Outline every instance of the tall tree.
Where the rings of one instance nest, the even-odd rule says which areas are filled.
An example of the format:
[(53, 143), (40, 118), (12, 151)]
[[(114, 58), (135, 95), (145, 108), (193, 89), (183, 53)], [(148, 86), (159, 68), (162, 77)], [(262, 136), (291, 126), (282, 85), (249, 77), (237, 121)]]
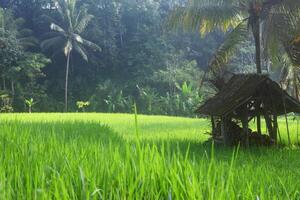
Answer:
[(169, 21), (172, 28), (182, 25), (187, 30), (198, 30), (203, 35), (215, 29), (219, 29), (229, 33), (209, 64), (212, 71), (217, 73), (224, 68), (230, 59), (234, 54), (241, 43), (248, 39), (248, 29), (250, 29), (254, 39), (256, 51), (255, 55), (256, 61), (256, 69), (258, 74), (262, 73), (261, 44), (262, 28), (263, 22), (269, 22), (273, 13), (282, 13), (282, 9), (287, 14), (291, 13), (300, 6), (300, 2), (291, 0), (235, 0), (231, 1), (223, 0), (189, 0), (189, 3), (183, 7), (179, 7), (172, 13)]
[(51, 21), (50, 29), (53, 31), (48, 35), (52, 36), (42, 42), (41, 47), (46, 50), (53, 49), (63, 49), (63, 52), (66, 58), (65, 88), (65, 112), (69, 111), (68, 110), (68, 83), (70, 62), (70, 58), (74, 49), (84, 60), (88, 61), (88, 54), (85, 48), (86, 47), (90, 48), (95, 51), (101, 51), (101, 48), (96, 44), (88, 40), (83, 38), (82, 35), (86, 29), (93, 16), (89, 14), (87, 9), (85, 5), (78, 7), (76, 4), (77, 0), (58, 0), (56, 5), (56, 9), (60, 17), (60, 21), (56, 23), (56, 20), (49, 18)]

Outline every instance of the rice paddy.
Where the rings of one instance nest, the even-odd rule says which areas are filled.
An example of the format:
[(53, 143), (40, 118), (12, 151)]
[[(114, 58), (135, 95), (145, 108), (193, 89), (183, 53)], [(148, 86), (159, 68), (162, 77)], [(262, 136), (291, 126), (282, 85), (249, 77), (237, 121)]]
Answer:
[[(273, 147), (231, 148), (213, 145), (207, 141), (210, 129), (208, 120), (158, 116), (147, 116), (139, 115), (136, 126), (134, 114), (81, 114), (77, 113), (63, 114), (44, 114), (0, 114), (0, 199), (300, 199), (300, 149), (294, 145), (290, 147)], [(293, 143), (297, 142), (297, 122), (290, 119), (290, 130)], [(284, 119), (280, 123), (280, 130), (283, 142), (287, 142)]]

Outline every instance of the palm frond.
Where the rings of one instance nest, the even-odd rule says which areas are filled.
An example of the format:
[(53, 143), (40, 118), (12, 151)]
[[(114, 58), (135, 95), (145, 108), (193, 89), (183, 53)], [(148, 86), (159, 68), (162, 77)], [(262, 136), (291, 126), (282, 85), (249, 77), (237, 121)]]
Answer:
[(87, 9), (85, 8), (81, 8), (76, 18), (76, 22), (75, 24), (74, 31), (79, 34), (81, 34), (86, 28), (90, 22), (93, 18), (94, 16), (90, 14), (87, 13)]
[(215, 75), (213, 76), (217, 76), (224, 71), (224, 69), (237, 50), (240, 44), (242, 44), (248, 37), (248, 33), (247, 24), (246, 20), (242, 22), (237, 26), (237, 27), (227, 34), (225, 40), (218, 49), (215, 54), (211, 60), (209, 64), (209, 70)]
[(285, 49), (290, 59), (294, 66), (300, 68), (300, 43), (297, 43), (293, 44), (285, 45)]
[(51, 24), (50, 26), (51, 30), (56, 31), (62, 34), (66, 34), (66, 32), (63, 28), (56, 24), (52, 23)]
[(299, 49), (295, 43), (294, 39), (297, 38), (297, 35), (300, 34), (300, 29), (299, 25), (300, 21), (300, 14), (299, 10), (300, 6), (300, 1), (297, 2), (288, 0), (282, 1), (277, 0), (273, 2), (269, 0), (268, 3), (273, 5), (268, 7), (269, 10), (265, 9), (264, 23), (263, 37), (264, 53), (266, 57), (270, 58), (272, 62), (276, 62), (276, 59), (279, 54), (282, 54), (282, 49), (284, 49), (287, 53), (294, 64), (297, 63), (293, 55), (298, 54)]
[(47, 51), (51, 50), (52, 49), (61, 49), (66, 40), (65, 39), (64, 37), (60, 36), (57, 36), (47, 39), (42, 42), (41, 41), (41, 46), (42, 50)]
[(35, 37), (31, 36), (27, 37), (22, 37), (18, 39), (18, 40), (23, 47), (26, 48), (37, 46), (39, 42), (38, 41)]
[[(77, 10), (76, 4), (76, 0), (55, 0), (58, 2), (58, 6), (57, 10), (61, 17), (63, 21), (63, 26), (57, 24), (52, 22), (50, 27), (53, 32), (48, 33), (48, 36), (53, 37), (45, 40), (42, 44), (43, 49), (50, 49), (52, 42), (54, 46), (58, 42), (60, 42), (65, 55), (69, 55), (74, 48), (86, 61), (87, 59), (87, 54), (83, 46), (89, 47), (95, 51), (101, 51), (101, 48), (96, 44), (83, 38), (80, 34), (84, 31), (92, 18), (92, 15), (88, 14), (87, 10), (83, 5)], [(54, 48), (57, 49), (62, 49), (60, 48)]]
[(59, 33), (54, 31), (49, 31), (50, 32), (46, 32), (44, 35), (43, 33), (43, 39), (42, 37), (43, 40), (48, 39), (54, 37), (61, 36), (63, 35)]
[(96, 51), (101, 52), (102, 50), (102, 48), (96, 44), (88, 40), (84, 39), (83, 38), (83, 43), (81, 43), (85, 46), (86, 46), (90, 48), (94, 51)]
[(225, 32), (232, 28), (234, 28), (244, 19), (243, 13), (241, 13), (237, 4), (232, 1), (226, 1), (218, 0), (220, 1), (198, 0), (190, 0), (187, 6), (183, 7), (179, 7), (174, 10), (169, 17), (167, 26), (170, 28), (175, 29), (182, 26), (184, 30), (191, 31), (195, 31), (197, 30), (203, 35), (217, 28)]
[(45, 14), (44, 14), (40, 16), (40, 20), (45, 23), (52, 24), (50, 23), (59, 24), (59, 22), (57, 20), (50, 16)]
[(73, 33), (72, 35), (72, 39), (77, 42), (83, 44), (83, 39), (79, 34)]
[(33, 31), (31, 29), (25, 28), (24, 29), (20, 29), (18, 32), (18, 36), (22, 37), (23, 36), (28, 36), (33, 34)]
[(74, 43), (74, 50), (78, 53), (79, 53), (82, 58), (86, 61), (88, 62), (88, 58), (86, 50), (81, 45)]

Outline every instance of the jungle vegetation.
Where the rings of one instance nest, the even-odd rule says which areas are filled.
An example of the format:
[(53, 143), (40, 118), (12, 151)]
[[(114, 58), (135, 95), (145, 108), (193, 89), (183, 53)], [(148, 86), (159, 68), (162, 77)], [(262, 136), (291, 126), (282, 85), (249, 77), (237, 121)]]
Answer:
[[(190, 116), (197, 105), (215, 93), (224, 81), (227, 74), (238, 73), (268, 73), (295, 97), (299, 97), (299, 77), (298, 72), (299, 60), (299, 2), (290, 0), (281, 1), (235, 0), (231, 1), (221, 0), (171, 0), (167, 1), (105, 0), (37, 0), (19, 1), (6, 0), (0, 2), (0, 61), (0, 90), (1, 112), (24, 112), (29, 110), (33, 112), (87, 111), (94, 112), (130, 112), (135, 101), (140, 112), (147, 114), (160, 114)], [(85, 109), (78, 108), (78, 102), (89, 102)], [(28, 105), (29, 100), (33, 103)]]

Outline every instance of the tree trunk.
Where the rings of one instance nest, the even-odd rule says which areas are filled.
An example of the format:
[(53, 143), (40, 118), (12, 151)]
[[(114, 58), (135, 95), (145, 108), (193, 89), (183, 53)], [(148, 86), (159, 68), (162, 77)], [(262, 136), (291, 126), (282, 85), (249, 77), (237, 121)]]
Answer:
[(252, 26), (252, 30), (255, 42), (255, 46), (256, 50), (255, 55), (256, 53), (256, 65), (257, 73), (260, 74), (262, 73), (261, 64), (261, 43), (260, 36), (261, 32), (260, 23), (259, 17), (256, 17), (255, 21)]
[(5, 92), (6, 88), (6, 81), (4, 77), (3, 78), (3, 89)]
[(12, 104), (14, 102), (15, 92), (14, 82), (12, 79), (11, 84), (11, 94), (12, 94), (11, 98)]
[[(255, 44), (256, 52), (255, 50), (256, 62), (256, 69), (258, 74), (262, 74), (261, 63), (261, 48), (260, 31), (261, 33), (259, 17), (257, 17), (252, 27), (253, 37), (254, 35)], [(261, 133), (261, 117), (259, 113), (257, 116), (257, 130), (260, 135)]]
[(69, 72), (70, 60), (70, 56), (71, 52), (68, 52), (67, 57), (66, 73), (65, 76), (65, 106), (64, 111), (67, 112), (68, 110), (68, 84)]

